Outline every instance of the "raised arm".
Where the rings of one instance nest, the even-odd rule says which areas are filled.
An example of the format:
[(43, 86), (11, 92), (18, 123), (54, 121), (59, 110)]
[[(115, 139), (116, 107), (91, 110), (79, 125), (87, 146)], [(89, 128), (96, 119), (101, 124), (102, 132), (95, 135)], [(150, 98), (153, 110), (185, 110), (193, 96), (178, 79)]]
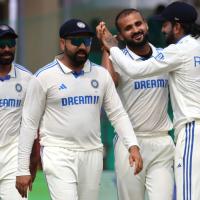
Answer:
[(101, 65), (106, 68), (109, 72), (114, 82), (116, 87), (118, 86), (119, 74), (115, 71), (111, 61), (109, 58), (109, 53), (104, 49), (103, 48), (102, 55), (102, 60)]
[(153, 76), (161, 74), (170, 72), (175, 70), (182, 64), (183, 60), (180, 54), (180, 52), (177, 48), (176, 45), (171, 45), (163, 50), (162, 54), (161, 52), (157, 57), (152, 57), (146, 61), (140, 62), (128, 59), (118, 47), (118, 43), (116, 39), (109, 31), (106, 27), (105, 23), (101, 22), (97, 27), (96, 29), (98, 38), (108, 52), (110, 52), (110, 58), (114, 64), (130, 77), (135, 78), (142, 78), (150, 76)]

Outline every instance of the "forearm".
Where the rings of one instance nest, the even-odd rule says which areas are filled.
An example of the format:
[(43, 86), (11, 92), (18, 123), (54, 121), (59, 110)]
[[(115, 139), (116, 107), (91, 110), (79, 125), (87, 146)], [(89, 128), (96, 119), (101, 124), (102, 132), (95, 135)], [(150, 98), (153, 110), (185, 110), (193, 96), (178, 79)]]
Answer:
[(25, 128), (26, 127), (21, 127), (21, 129), (19, 139), (18, 156), (18, 170), (17, 174), (18, 176), (23, 175), (30, 175), (30, 170), (29, 168), (31, 163), (30, 162), (31, 155), (32, 149), (34, 143), (35, 137), (36, 139), (37, 130), (33, 130)]
[(114, 128), (117, 133), (119, 136), (121, 140), (128, 150), (131, 149), (129, 148), (133, 146), (137, 146), (139, 147), (137, 139), (131, 123), (128, 117), (129, 116), (123, 116), (121, 117), (113, 123)]
[(102, 58), (101, 65), (106, 68), (109, 72), (115, 84), (116, 87), (118, 85), (118, 81), (119, 77), (118, 73), (115, 71), (111, 61), (109, 58), (109, 53), (105, 50), (103, 50), (102, 54)]

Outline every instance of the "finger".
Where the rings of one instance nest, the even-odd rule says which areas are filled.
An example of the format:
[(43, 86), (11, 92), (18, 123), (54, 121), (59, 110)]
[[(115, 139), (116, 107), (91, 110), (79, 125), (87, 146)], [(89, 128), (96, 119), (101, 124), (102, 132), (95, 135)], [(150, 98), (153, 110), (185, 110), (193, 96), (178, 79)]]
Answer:
[(131, 167), (133, 167), (134, 163), (134, 161), (131, 154), (130, 156), (129, 154), (129, 162)]
[(29, 190), (32, 191), (32, 182), (30, 182), (29, 186)]
[(138, 161), (138, 173), (142, 171), (143, 167), (143, 162), (141, 158), (139, 158)]
[(134, 173), (136, 175), (140, 172), (139, 161), (138, 159), (135, 159), (135, 164), (134, 162), (135, 166)]

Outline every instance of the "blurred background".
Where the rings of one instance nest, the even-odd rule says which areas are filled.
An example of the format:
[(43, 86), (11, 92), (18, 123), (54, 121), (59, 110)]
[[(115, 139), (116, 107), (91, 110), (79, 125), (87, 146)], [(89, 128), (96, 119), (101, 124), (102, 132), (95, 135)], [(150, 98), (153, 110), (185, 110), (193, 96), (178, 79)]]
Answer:
[[(15, 29), (19, 36), (17, 43), (16, 62), (29, 68), (33, 73), (41, 67), (52, 61), (59, 52), (59, 36), (58, 34), (60, 25), (70, 18), (78, 18), (88, 23), (94, 30), (99, 21), (105, 21), (110, 30), (115, 34), (114, 20), (117, 13), (123, 9), (133, 7), (141, 10), (146, 18), (149, 25), (149, 39), (156, 47), (165, 47), (163, 36), (160, 32), (161, 24), (152, 20), (152, 16), (161, 12), (165, 6), (172, 2), (171, 0), (33, 0), (0, 0), (0, 23), (4, 23), (8, 24)], [(102, 140), (104, 144), (104, 170), (106, 170), (103, 176), (103, 180), (107, 181), (107, 185), (103, 184), (100, 191), (102, 194), (107, 194), (107, 198), (101, 197), (103, 199), (115, 199), (118, 197), (108, 197), (109, 191), (112, 192), (115, 185), (115, 181), (113, 173), (114, 167), (114, 163), (113, 146), (112, 141), (114, 134), (113, 128), (108, 121), (106, 114), (102, 111), (101, 123), (102, 135)], [(90, 55), (90, 59), (98, 64), (101, 64), (101, 51), (97, 39), (94, 38)], [(184, 1), (195, 6), (198, 12), (200, 12), (200, 0), (186, 0)], [(38, 185), (38, 189), (37, 193), (42, 194), (40, 190), (43, 186)], [(39, 174), (38, 179), (43, 180), (43, 175)], [(169, 113), (172, 118), (172, 112), (169, 105)], [(37, 197), (31, 197), (31, 199), (41, 199)], [(46, 200), (43, 196), (42, 200)], [(200, 21), (198, 17), (198, 24)]]

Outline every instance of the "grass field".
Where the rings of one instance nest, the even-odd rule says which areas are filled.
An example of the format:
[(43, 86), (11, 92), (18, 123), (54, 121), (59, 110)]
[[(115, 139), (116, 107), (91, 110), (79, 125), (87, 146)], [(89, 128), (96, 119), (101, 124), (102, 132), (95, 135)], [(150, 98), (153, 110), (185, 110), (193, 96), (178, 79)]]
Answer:
[[(117, 192), (116, 190), (114, 172), (112, 171), (104, 171), (102, 174), (100, 189), (99, 196), (99, 200), (117, 200)], [(39, 171), (38, 170), (36, 179), (33, 185), (33, 189), (29, 196), (29, 200), (51, 200), (49, 194), (46, 182), (42, 171)]]

